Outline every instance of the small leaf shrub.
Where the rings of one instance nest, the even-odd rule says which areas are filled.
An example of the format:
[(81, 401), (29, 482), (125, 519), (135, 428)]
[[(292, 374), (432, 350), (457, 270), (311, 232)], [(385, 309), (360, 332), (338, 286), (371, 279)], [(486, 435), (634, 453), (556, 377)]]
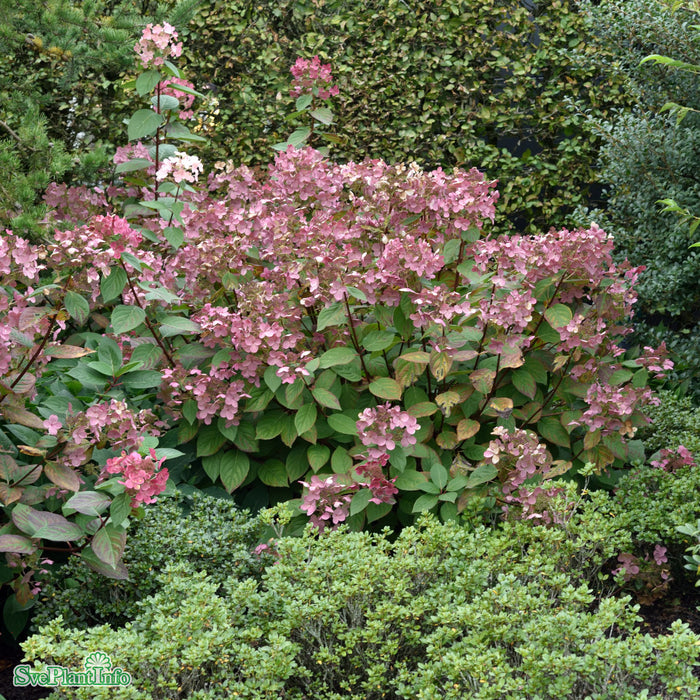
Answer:
[(275, 543), (278, 560), (268, 567), (262, 581), (230, 579), (224, 589), (189, 566), (175, 565), (160, 573), (161, 590), (142, 602), (136, 618), (118, 631), (104, 625), (87, 630), (69, 629), (59, 617), (22, 644), (28, 660), (79, 667), (85, 655), (98, 648), (135, 677), (131, 689), (63, 689), (61, 697), (122, 698), (302, 698), (371, 700), (375, 698), (582, 698), (694, 698), (700, 688), (693, 672), (700, 639), (678, 621), (668, 634), (652, 638), (636, 629), (637, 617), (627, 598), (596, 597), (607, 584), (601, 568), (630, 538), (605, 511), (608, 496), (600, 494), (577, 512), (569, 511), (567, 497), (555, 502), (567, 524), (539, 527), (522, 521), (503, 524), (502, 529), (467, 528), (425, 517), (417, 526), (406, 528), (392, 543), (386, 535), (332, 530), (319, 537), (311, 528), (300, 538), (281, 538)]
[(47, 574), (41, 577), (41, 592), (32, 624), (35, 629), (61, 614), (66, 625), (82, 628), (99, 624), (121, 625), (135, 617), (138, 610), (137, 602), (159, 590), (159, 574), (170, 564), (189, 564), (208, 574), (214, 583), (221, 583), (228, 577), (244, 578), (261, 575), (264, 559), (252, 552), (262, 537), (263, 527), (258, 519), (239, 509), (229, 500), (194, 491), (189, 497), (180, 493), (159, 499), (157, 503), (146, 510), (142, 519), (136, 521), (130, 530), (123, 557), (129, 572), (128, 580), (107, 579), (91, 569), (79, 557), (72, 557), (65, 564), (50, 568)]
[[(592, 167), (601, 141), (581, 113), (589, 111), (603, 119), (626, 101), (619, 78), (602, 66), (607, 51), (597, 43), (573, 0), (556, 0), (538, 4), (491, 0), (475, 3), (462, 0), (405, 3), (395, 0), (354, 3), (332, 0), (320, 4), (285, 0), (257, 2), (254, 13), (247, 2), (206, 0), (189, 26), (193, 38), (185, 49), (193, 73), (216, 87), (216, 104), (210, 104), (203, 119), (213, 138), (204, 158), (209, 162), (231, 158), (236, 164), (265, 165), (269, 149), (289, 135), (289, 122), (283, 117), (297, 96), (290, 96), (287, 70), (300, 56), (308, 60), (316, 54), (333, 65), (340, 92), (334, 111), (340, 127), (328, 126), (324, 140), (339, 161), (380, 158), (390, 163), (416, 161), (426, 169), (476, 166), (501, 183), (503, 217), (496, 224), (503, 231), (513, 224), (531, 233), (561, 224), (576, 203), (585, 202), (596, 177)], [(303, 115), (298, 123), (301, 130), (307, 127)]]
[(647, 454), (653, 454), (662, 449), (677, 445), (683, 445), (695, 455), (700, 455), (700, 409), (693, 402), (690, 397), (679, 397), (668, 391), (659, 391), (659, 404), (648, 407), (647, 412), (652, 421), (640, 429), (638, 436), (643, 442)]

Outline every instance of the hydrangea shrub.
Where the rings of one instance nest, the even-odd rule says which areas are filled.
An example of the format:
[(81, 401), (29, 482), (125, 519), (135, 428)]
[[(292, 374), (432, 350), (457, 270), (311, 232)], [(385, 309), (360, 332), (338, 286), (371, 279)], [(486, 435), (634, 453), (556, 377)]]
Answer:
[[(287, 145), (264, 172), (223, 163), (200, 185), (202, 164), (185, 150), (203, 138), (191, 132), (181, 114), (193, 92), (171, 60), (179, 51), (175, 30), (151, 27), (136, 49), (147, 69), (132, 82), (137, 95), (151, 98), (128, 122), (129, 145), (116, 154), (115, 184), (86, 198), (84, 188), (54, 188), (49, 194), (59, 206), (48, 220), (55, 232), (44, 245), (31, 245), (10, 232), (0, 234), (2, 377), (0, 440), (5, 447), (2, 500), (5, 517), (0, 548), (13, 556), (37, 556), (57, 534), (104, 572), (121, 576), (126, 524), (135, 502), (151, 500), (170, 474), (199, 487), (217, 483), (250, 505), (302, 495), (297, 504), (319, 523), (353, 520), (355, 527), (387, 516), (410, 522), (422, 511), (438, 511), (444, 520), (455, 519), (476, 497), (528, 518), (552, 520), (546, 503), (558, 493), (547, 481), (590, 464), (599, 473), (624, 464), (645, 404), (655, 401), (646, 380), (671, 368), (661, 348), (629, 360), (620, 345), (635, 298), (633, 286), (639, 270), (612, 262), (613, 241), (597, 225), (530, 236), (489, 234), (499, 193), (477, 169), (448, 172), (375, 160), (335, 164), (317, 150)], [(181, 459), (176, 472), (158, 468), (164, 459)], [(180, 79), (175, 90), (164, 87), (169, 77)]]

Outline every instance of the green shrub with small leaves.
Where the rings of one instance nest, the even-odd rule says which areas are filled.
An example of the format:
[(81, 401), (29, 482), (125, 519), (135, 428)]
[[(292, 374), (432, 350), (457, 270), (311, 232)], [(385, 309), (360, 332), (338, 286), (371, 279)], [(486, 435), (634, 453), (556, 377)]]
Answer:
[(700, 518), (700, 500), (696, 497), (700, 492), (700, 469), (696, 466), (685, 467), (674, 472), (669, 472), (650, 466), (645, 466), (634, 470), (622, 477), (618, 484), (613, 505), (614, 516), (624, 519), (625, 524), (629, 527), (636, 542), (651, 545), (662, 543), (666, 545), (679, 544), (683, 541), (681, 535), (676, 531), (677, 527)]
[(695, 698), (700, 690), (692, 669), (700, 650), (700, 639), (678, 621), (669, 634), (653, 638), (638, 631), (636, 611), (627, 598), (609, 598), (608, 560), (630, 545), (629, 534), (607, 515), (608, 495), (595, 494), (575, 512), (566, 498), (558, 502), (560, 524), (546, 527), (520, 521), (504, 523), (501, 529), (467, 528), (426, 517), (393, 539), (386, 533), (306, 530), (301, 538), (280, 537), (275, 544), (277, 562), (268, 568), (262, 580), (230, 578), (223, 587), (188, 564), (169, 567), (160, 575), (160, 590), (140, 603), (140, 613), (121, 630), (103, 626), (87, 630), (70, 629), (59, 617), (22, 644), (27, 659), (38, 668), (49, 662), (79, 669), (87, 653), (100, 649), (134, 678), (129, 689), (64, 689), (54, 698), (216, 698), (352, 700), (390, 698), (658, 698)]
[(659, 395), (660, 403), (656, 406), (647, 406), (647, 413), (652, 422), (648, 425), (640, 428), (637, 436), (643, 441), (646, 453), (650, 455), (661, 449), (682, 445), (700, 459), (700, 408), (695, 405), (690, 397), (680, 397), (669, 391), (660, 391)]
[(143, 519), (134, 523), (127, 541), (124, 558), (129, 574), (128, 580), (109, 579), (89, 568), (84, 560), (74, 555), (66, 564), (54, 566), (42, 581), (41, 605), (37, 607), (33, 622), (35, 628), (60, 615), (68, 625), (81, 628), (101, 623), (122, 624), (136, 615), (138, 602), (159, 589), (158, 576), (169, 563), (188, 563), (209, 574), (215, 583), (220, 583), (230, 576), (240, 577), (259, 576), (263, 567), (261, 558), (252, 551), (262, 537), (263, 527), (259, 519), (236, 507), (229, 498), (220, 498), (194, 490), (189, 496), (179, 493), (171, 497), (161, 496), (156, 503), (145, 509)]

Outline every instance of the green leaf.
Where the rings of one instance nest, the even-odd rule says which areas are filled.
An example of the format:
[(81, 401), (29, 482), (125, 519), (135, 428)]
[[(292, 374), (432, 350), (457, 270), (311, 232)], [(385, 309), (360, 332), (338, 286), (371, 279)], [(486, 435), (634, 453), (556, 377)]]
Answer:
[(220, 467), (220, 479), (227, 491), (230, 493), (243, 483), (249, 472), (250, 464), (248, 456), (243, 452), (237, 450), (227, 452), (223, 455)]
[(372, 394), (380, 398), (391, 400), (400, 400), (402, 393), (401, 385), (395, 380), (390, 378), (379, 378), (370, 383), (369, 390)]
[(537, 392), (537, 388), (535, 379), (530, 372), (521, 367), (513, 372), (512, 377), (513, 384), (517, 390), (525, 396), (531, 399), (534, 399)]
[(378, 330), (369, 332), (363, 339), (361, 343), (364, 348), (371, 352), (385, 350), (392, 346), (398, 339), (394, 333), (389, 331), (382, 331)]
[(467, 488), (472, 488), (492, 480), (498, 475), (498, 471), (494, 465), (487, 463), (479, 466), (469, 475), (467, 482)]
[(353, 465), (353, 461), (347, 450), (340, 446), (335, 448), (331, 457), (331, 467), (334, 473), (348, 473), (351, 469)]
[(188, 318), (177, 316), (168, 316), (163, 322), (160, 327), (160, 332), (163, 337), (170, 337), (181, 334), (196, 333), (200, 331), (201, 327), (196, 322), (192, 321)]
[(20, 503), (15, 506), (11, 515), (12, 521), (18, 529), (31, 537), (63, 542), (79, 540), (85, 536), (83, 530), (76, 524), (69, 521), (61, 515), (37, 510)]
[(319, 359), (320, 362), (319, 367), (323, 369), (340, 365), (350, 364), (357, 355), (355, 351), (348, 347), (335, 347), (337, 348), (332, 348), (321, 355)]
[(329, 125), (334, 121), (334, 116), (331, 110), (326, 107), (320, 107), (316, 109), (311, 111), (310, 113), (312, 117), (321, 123), (325, 125)]
[[(206, 138), (196, 134), (192, 134), (186, 126), (180, 122), (170, 122), (165, 126), (164, 130), (168, 138), (174, 139), (186, 142), (196, 142), (203, 143), (207, 141)], [(179, 85), (178, 90), (182, 89)]]
[(134, 158), (117, 165), (115, 169), (115, 174), (127, 173), (147, 169), (154, 165), (153, 161), (145, 158)]
[(70, 509), (86, 515), (97, 516), (101, 515), (111, 503), (111, 499), (104, 494), (92, 491), (84, 491), (74, 494), (63, 506), (64, 509)]
[(346, 435), (357, 435), (358, 433), (356, 424), (356, 420), (345, 414), (341, 413), (335, 413), (328, 416), (327, 420), (329, 425), (335, 432)]
[(339, 301), (321, 310), (317, 318), (317, 325), (316, 330), (321, 331), (328, 327), (335, 326), (346, 322), (347, 320), (346, 312), (344, 307)]
[(155, 95), (151, 97), (150, 101), (154, 108), (160, 111), (170, 111), (179, 108), (180, 104), (178, 99), (174, 96), (170, 95), (163, 94), (159, 95)]
[(421, 490), (428, 481), (427, 477), (424, 473), (413, 470), (406, 470), (397, 476), (395, 483), (395, 486), (402, 491), (410, 491)]
[(264, 380), (266, 385), (272, 392), (276, 392), (279, 387), (281, 386), (282, 382), (280, 378), (277, 374), (277, 367), (273, 366), (268, 366), (264, 374)]
[(569, 435), (559, 420), (555, 418), (547, 417), (540, 420), (536, 426), (536, 432), (548, 441), (554, 444), (569, 448), (570, 446), (570, 439)]
[(544, 315), (549, 324), (555, 329), (564, 327), (570, 323), (572, 319), (572, 313), (569, 307), (563, 304), (558, 303), (546, 309)]
[(269, 459), (258, 469), (258, 477), (262, 483), (268, 486), (275, 487), (285, 487), (289, 485), (288, 481), (286, 468), (284, 463), (277, 459)]
[(313, 100), (313, 96), (311, 93), (307, 93), (300, 96), (296, 99), (295, 107), (297, 111), (301, 111), (307, 108), (311, 104)]
[(614, 371), (608, 380), (608, 385), (615, 386), (623, 384), (630, 380), (633, 376), (633, 374), (630, 370), (624, 369), (621, 369)]
[(90, 547), (82, 550), (79, 556), (84, 560), (89, 567), (98, 573), (108, 578), (119, 580), (124, 580), (128, 579), (129, 573), (122, 561), (117, 562), (116, 567), (111, 567), (101, 560)]
[(318, 444), (312, 445), (307, 449), (307, 456), (309, 464), (314, 472), (318, 471), (321, 467), (325, 465), (330, 456), (330, 449), (325, 445)]
[(285, 463), (286, 472), (290, 482), (296, 481), (308, 471), (309, 465), (305, 447), (303, 445), (299, 445), (291, 450), (287, 456)]
[(2, 534), (0, 537), (0, 552), (9, 552), (23, 554), (30, 554), (37, 550), (37, 546), (28, 538), (20, 535), (6, 534)]
[(131, 118), (128, 123), (127, 135), (129, 141), (139, 140), (153, 135), (164, 121), (163, 116), (150, 109), (140, 109)]
[(110, 517), (113, 524), (119, 526), (128, 518), (131, 513), (131, 496), (125, 492), (115, 496), (110, 507)]
[(72, 291), (67, 291), (64, 297), (64, 305), (67, 312), (79, 325), (83, 325), (89, 316), (89, 305), (87, 301), (84, 297), (77, 293)]
[(148, 70), (141, 74), (136, 78), (135, 87), (138, 95), (141, 96), (145, 95), (151, 92), (161, 80), (161, 75), (159, 71), (153, 70)]
[(315, 400), (322, 406), (333, 409), (340, 410), (341, 406), (337, 397), (327, 389), (318, 387), (314, 387), (311, 392)]
[(132, 330), (142, 324), (146, 316), (145, 311), (138, 306), (131, 306), (119, 305), (112, 311), (111, 318), (111, 323), (115, 334), (121, 334)]
[(114, 568), (121, 559), (123, 553), (126, 540), (126, 531), (116, 529), (113, 525), (106, 525), (97, 532), (93, 538), (91, 545), (92, 550), (99, 559), (109, 566)]
[(210, 456), (218, 452), (226, 441), (226, 437), (221, 434), (216, 425), (212, 424), (202, 427), (197, 438), (196, 454), (198, 457), (203, 456)]
[(448, 477), (448, 471), (442, 464), (438, 463), (432, 466), (430, 470), (431, 480), (440, 489), (444, 489), (447, 483)]
[(433, 508), (437, 505), (438, 501), (438, 497), (434, 495), (425, 494), (420, 496), (419, 496), (414, 505), (412, 511), (414, 513), (424, 512)]
[(298, 434), (300, 435), (304, 433), (314, 425), (315, 425), (317, 418), (317, 407), (313, 402), (302, 406), (297, 412), (294, 419), (294, 423)]
[(283, 425), (282, 416), (279, 412), (274, 411), (265, 414), (256, 422), (256, 439), (265, 440), (273, 439), (281, 433)]
[(163, 233), (166, 239), (171, 246), (176, 249), (179, 249), (182, 245), (184, 241), (184, 233), (182, 229), (178, 227), (169, 226), (164, 229)]
[(285, 142), (276, 144), (272, 148), (279, 151), (286, 151), (288, 146), (291, 145), (298, 149), (309, 137), (311, 133), (310, 127), (302, 127), (297, 129), (289, 136)]
[(146, 389), (160, 387), (162, 380), (162, 373), (152, 370), (133, 370), (123, 374), (120, 378), (120, 383), (125, 387), (132, 389)]
[(353, 495), (350, 505), (350, 515), (352, 516), (365, 510), (372, 496), (372, 491), (368, 488), (362, 488)]
[(100, 286), (101, 294), (104, 302), (108, 302), (114, 299), (120, 295), (127, 283), (127, 276), (125, 271), (119, 267), (113, 267), (106, 278), (103, 274)]

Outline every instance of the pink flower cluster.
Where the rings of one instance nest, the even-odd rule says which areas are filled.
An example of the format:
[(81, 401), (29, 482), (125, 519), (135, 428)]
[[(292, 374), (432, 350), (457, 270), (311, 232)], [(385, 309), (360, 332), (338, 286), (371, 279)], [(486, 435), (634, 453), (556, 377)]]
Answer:
[(394, 483), (395, 479), (388, 479), (383, 470), (388, 461), (388, 455), (383, 454), (380, 458), (367, 460), (355, 468), (356, 481), (349, 481), (347, 475), (312, 476), (310, 482), (299, 481), (307, 490), (303, 497), (300, 509), (310, 517), (311, 523), (322, 531), (328, 523), (335, 526), (347, 519), (353, 495), (362, 487), (370, 489), (371, 495), (369, 502), (377, 504), (396, 502), (394, 496), (399, 492)]
[(315, 56), (310, 60), (299, 57), (290, 70), (294, 78), (291, 96), (298, 97), (304, 94), (313, 93), (321, 100), (326, 100), (339, 94), (338, 85), (332, 85), (331, 64), (321, 64), (319, 56)]
[[(647, 579), (652, 574), (652, 579), (654, 573), (660, 577), (661, 581), (667, 581), (670, 577), (669, 571), (662, 565), (668, 563), (667, 552), (667, 548), (661, 545), (656, 544), (650, 560), (648, 553), (642, 559), (630, 553), (621, 553), (618, 557), (619, 566), (611, 572), (614, 576), (624, 572), (625, 581), (628, 582), (638, 576), (643, 569), (647, 570)], [(650, 562), (653, 558), (653, 564)]]
[(178, 184), (184, 182), (194, 183), (197, 182), (204, 166), (199, 158), (177, 150), (174, 155), (163, 161), (156, 174), (156, 180), (163, 180), (170, 177)]
[(640, 404), (659, 402), (652, 395), (651, 388), (635, 389), (632, 385), (612, 386), (602, 381), (593, 381), (587, 390), (586, 399), (588, 407), (583, 413), (579, 421), (572, 421), (572, 425), (585, 425), (591, 430), (601, 430), (602, 434), (606, 435), (618, 432), (624, 436), (633, 437), (636, 431), (630, 420)]
[(139, 257), (139, 246), (143, 239), (142, 234), (131, 227), (126, 219), (114, 215), (94, 216), (89, 224), (64, 231), (56, 230), (54, 237), (55, 243), (49, 246), (51, 260), (54, 264), (82, 268), (87, 276), (87, 280), (96, 292), (99, 273), (108, 274), (111, 266), (120, 259), (122, 253), (126, 252)]
[(492, 432), (497, 438), (490, 442), (484, 453), (484, 462), (493, 464), (500, 472), (504, 471), (503, 492), (507, 494), (511, 493), (527, 480), (538, 474), (543, 475), (549, 471), (552, 461), (551, 456), (544, 445), (540, 443), (536, 434), (528, 430), (516, 429), (510, 432), (504, 426), (496, 426)]
[(155, 416), (152, 411), (145, 409), (138, 412), (132, 411), (124, 401), (112, 400), (95, 404), (81, 413), (67, 415), (65, 425), (61, 426), (57, 417), (51, 416), (44, 424), (47, 429), (58, 431), (62, 427), (70, 438), (69, 444), (60, 455), (60, 460), (70, 466), (76, 467), (86, 462), (89, 458), (91, 447), (107, 443), (114, 449), (132, 450), (139, 448), (145, 435), (158, 436), (166, 425)]
[(49, 210), (47, 221), (54, 222), (62, 227), (69, 226), (74, 226), (79, 223), (84, 223), (92, 216), (110, 209), (104, 192), (98, 188), (90, 188), (83, 186), (68, 186), (64, 184), (50, 183), (47, 187), (44, 196), (44, 201)]
[(387, 503), (395, 503), (395, 495), (399, 492), (394, 483), (397, 478), (388, 479), (383, 470), (388, 462), (388, 455), (384, 454), (376, 459), (370, 459), (359, 465), (354, 469), (359, 478), (359, 483), (372, 491), (372, 496), (369, 501), (376, 504)]
[(343, 483), (339, 480), (337, 475), (330, 475), (324, 478), (313, 475), (310, 482), (300, 482), (307, 490), (300, 507), (310, 518), (312, 524), (322, 531), (329, 522), (334, 526), (344, 521), (348, 516), (353, 493), (356, 489), (356, 485)]
[[(39, 270), (44, 269), (44, 265), (38, 263), (40, 248), (30, 244), (24, 239), (13, 234), (10, 230), (6, 229), (4, 233), (0, 233), (0, 274), (9, 278), (11, 274), (15, 272), (15, 266), (19, 266), (21, 275), (28, 280), (33, 280), (37, 278)], [(2, 277), (2, 284), (8, 284), (10, 280)]]
[(653, 467), (669, 472), (674, 472), (686, 466), (695, 466), (696, 463), (692, 454), (685, 446), (679, 445), (676, 450), (662, 449), (659, 454), (659, 459), (650, 462)]
[(170, 57), (180, 57), (182, 50), (182, 42), (176, 43), (178, 34), (174, 27), (166, 22), (162, 25), (148, 24), (144, 30), (141, 38), (134, 48), (144, 68), (161, 66)]
[(111, 474), (122, 474), (125, 478), (119, 483), (125, 486), (126, 491), (132, 498), (131, 507), (138, 507), (139, 503), (148, 504), (155, 502), (157, 496), (165, 490), (169, 474), (167, 468), (161, 468), (165, 458), (157, 461), (155, 451), (151, 448), (149, 457), (143, 457), (137, 452), (130, 453), (122, 452), (121, 456), (113, 458), (107, 460), (105, 472)]
[(420, 428), (417, 419), (399, 407), (386, 403), (375, 408), (368, 408), (361, 412), (356, 423), (360, 439), (363, 445), (368, 446), (367, 452), (370, 459), (376, 460), (384, 457), (386, 453), (395, 449), (397, 443), (405, 448), (416, 443), (414, 435)]
[(178, 99), (183, 107), (179, 113), (179, 118), (183, 120), (191, 119), (195, 114), (191, 109), (194, 102), (195, 96), (187, 92), (178, 89), (178, 85), (194, 90), (194, 84), (184, 79), (174, 77), (170, 77), (160, 83), (157, 88), (162, 95), (169, 95)]

